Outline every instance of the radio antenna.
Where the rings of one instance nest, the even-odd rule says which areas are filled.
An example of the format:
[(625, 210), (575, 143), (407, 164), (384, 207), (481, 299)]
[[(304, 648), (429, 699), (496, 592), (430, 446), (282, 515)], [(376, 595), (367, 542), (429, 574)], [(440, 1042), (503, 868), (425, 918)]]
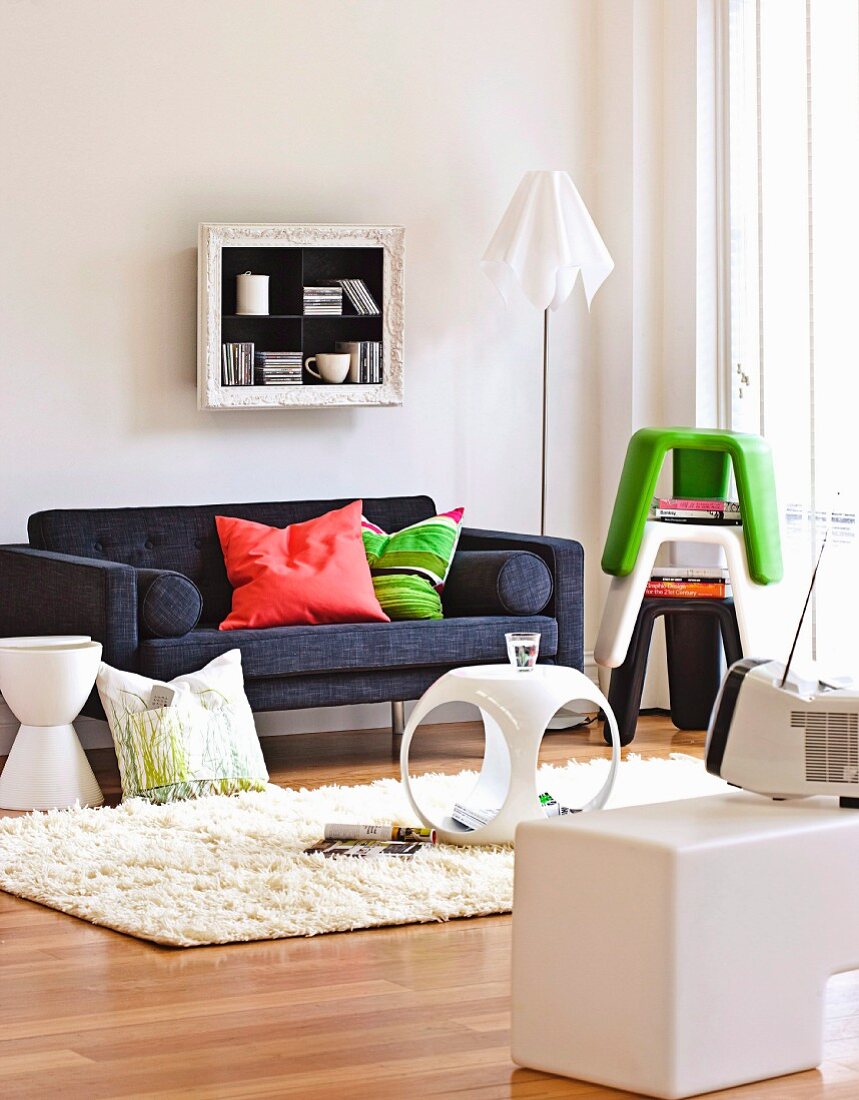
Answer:
[(815, 583), (822, 556), (828, 539), (829, 530), (827, 529), (823, 539), (820, 551), (815, 566), (798, 625), (790, 651), (787, 664), (782, 678), (779, 685), (780, 688), (784, 687), (787, 677), (789, 673), (810, 600)]

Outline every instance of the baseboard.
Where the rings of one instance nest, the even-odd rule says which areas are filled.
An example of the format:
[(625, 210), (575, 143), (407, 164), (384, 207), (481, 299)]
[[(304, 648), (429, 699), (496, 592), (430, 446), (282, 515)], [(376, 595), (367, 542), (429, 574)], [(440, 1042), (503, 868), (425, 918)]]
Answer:
[[(259, 737), (267, 737), (355, 730), (383, 729), (390, 726), (391, 712), (389, 703), (261, 713), (254, 716)], [(84, 749), (112, 747), (113, 742), (106, 722), (80, 716), (74, 723)], [(438, 708), (430, 718), (430, 723), (470, 721), (477, 717), (477, 710), (466, 704), (450, 704)], [(0, 696), (0, 756), (8, 755), (18, 728), (18, 723)], [(406, 703), (406, 718), (413, 704)]]

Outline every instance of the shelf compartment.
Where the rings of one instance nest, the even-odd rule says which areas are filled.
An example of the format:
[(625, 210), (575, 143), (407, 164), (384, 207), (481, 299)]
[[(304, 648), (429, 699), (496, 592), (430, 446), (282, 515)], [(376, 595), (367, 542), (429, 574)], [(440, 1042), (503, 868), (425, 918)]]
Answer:
[[(376, 303), (383, 308), (384, 249), (380, 248), (365, 247), (347, 248), (310, 248), (304, 248), (303, 265), (304, 286), (324, 285), (338, 279), (363, 279)], [(344, 311), (352, 308), (344, 290)]]
[(322, 352), (334, 352), (336, 341), (373, 341), (382, 343), (384, 349), (382, 317), (354, 317), (346, 318), (314, 317), (304, 319), (303, 334), (303, 352), (305, 357)]
[(276, 315), (301, 315), (303, 300), (302, 267), (304, 250), (287, 247), (257, 248), (223, 247), (222, 252), (222, 270), (221, 311), (224, 316), (236, 315), (236, 277), (245, 272), (269, 276), (269, 313)]
[(303, 336), (301, 319), (266, 318), (267, 324), (260, 324), (261, 318), (254, 316), (231, 316), (222, 318), (221, 334), (223, 342), (254, 342), (255, 351), (303, 351)]

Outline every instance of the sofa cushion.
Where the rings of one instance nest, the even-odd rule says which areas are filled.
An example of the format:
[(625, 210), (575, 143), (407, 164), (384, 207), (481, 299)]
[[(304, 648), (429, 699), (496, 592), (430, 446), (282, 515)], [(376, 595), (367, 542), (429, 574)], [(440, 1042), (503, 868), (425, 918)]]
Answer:
[(506, 631), (537, 631), (542, 634), (540, 657), (550, 659), (557, 651), (558, 632), (556, 620), (542, 616), (491, 616), (463, 618), (341, 625), (302, 626), (222, 632), (215, 628), (197, 628), (181, 639), (146, 639), (139, 648), (139, 669), (143, 674), (165, 681), (208, 662), (217, 655), (238, 646), (242, 653), (242, 664), (246, 680), (310, 674), (434, 666), (452, 667), (469, 664), (507, 660), (505, 636)]
[[(172, 570), (187, 576), (198, 586), (203, 597), (203, 621), (210, 624), (222, 621), (230, 611), (232, 595), (215, 526), (217, 513), (277, 527), (305, 521), (350, 503), (352, 499), (130, 508), (53, 510), (36, 513), (28, 520), (28, 536), (33, 548), (123, 563), (140, 568)], [(363, 498), (363, 515), (386, 530), (396, 530), (436, 514), (435, 504), (428, 496)]]
[(188, 578), (178, 573), (164, 570), (138, 569), (137, 575), (138, 609), (141, 631), (144, 636), (159, 637), (182, 637), (196, 626), (202, 613), (203, 601), (198, 587)]
[(230, 615), (219, 625), (221, 630), (299, 625), (389, 621), (375, 594), (361, 536), (361, 500), (314, 519), (280, 528), (231, 517), (215, 517), (228, 574), (234, 590)]
[(363, 516), (362, 527), (364, 544), (377, 596), (382, 606), (392, 620), (441, 619), (443, 615), (440, 595), (451, 566), (460, 534), (464, 509), (460, 507), (427, 519), (393, 533), (386, 532)]
[(448, 616), (494, 615), (505, 614), (526, 615), (539, 614), (547, 605), (552, 595), (553, 585), (551, 572), (543, 560), (530, 551), (464, 551), (456, 555), (445, 587), (443, 600), (445, 612)]

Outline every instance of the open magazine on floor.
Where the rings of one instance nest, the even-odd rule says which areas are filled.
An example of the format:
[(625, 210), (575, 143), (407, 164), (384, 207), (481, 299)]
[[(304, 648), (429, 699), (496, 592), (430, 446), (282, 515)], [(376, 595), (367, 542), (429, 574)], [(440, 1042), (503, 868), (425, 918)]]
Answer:
[[(451, 815), (454, 820), (472, 829), (477, 829), (491, 822), (499, 811), (500, 807), (488, 808), (469, 806), (462, 803), (455, 803)], [(539, 801), (545, 812), (547, 817), (562, 816), (579, 812), (580, 810), (563, 806), (557, 802), (551, 794), (545, 792), (539, 795)]]
[(410, 858), (432, 846), (421, 842), (407, 841), (390, 841), (366, 839), (356, 840), (322, 840), (305, 850), (305, 854), (321, 853), (325, 858), (344, 857), (370, 859), (394, 857), (403, 857)]
[(412, 857), (420, 851), (437, 844), (437, 834), (435, 829), (390, 824), (330, 823), (324, 826), (323, 839), (305, 850), (305, 854), (320, 853), (326, 858), (341, 856), (370, 859), (384, 857)]

